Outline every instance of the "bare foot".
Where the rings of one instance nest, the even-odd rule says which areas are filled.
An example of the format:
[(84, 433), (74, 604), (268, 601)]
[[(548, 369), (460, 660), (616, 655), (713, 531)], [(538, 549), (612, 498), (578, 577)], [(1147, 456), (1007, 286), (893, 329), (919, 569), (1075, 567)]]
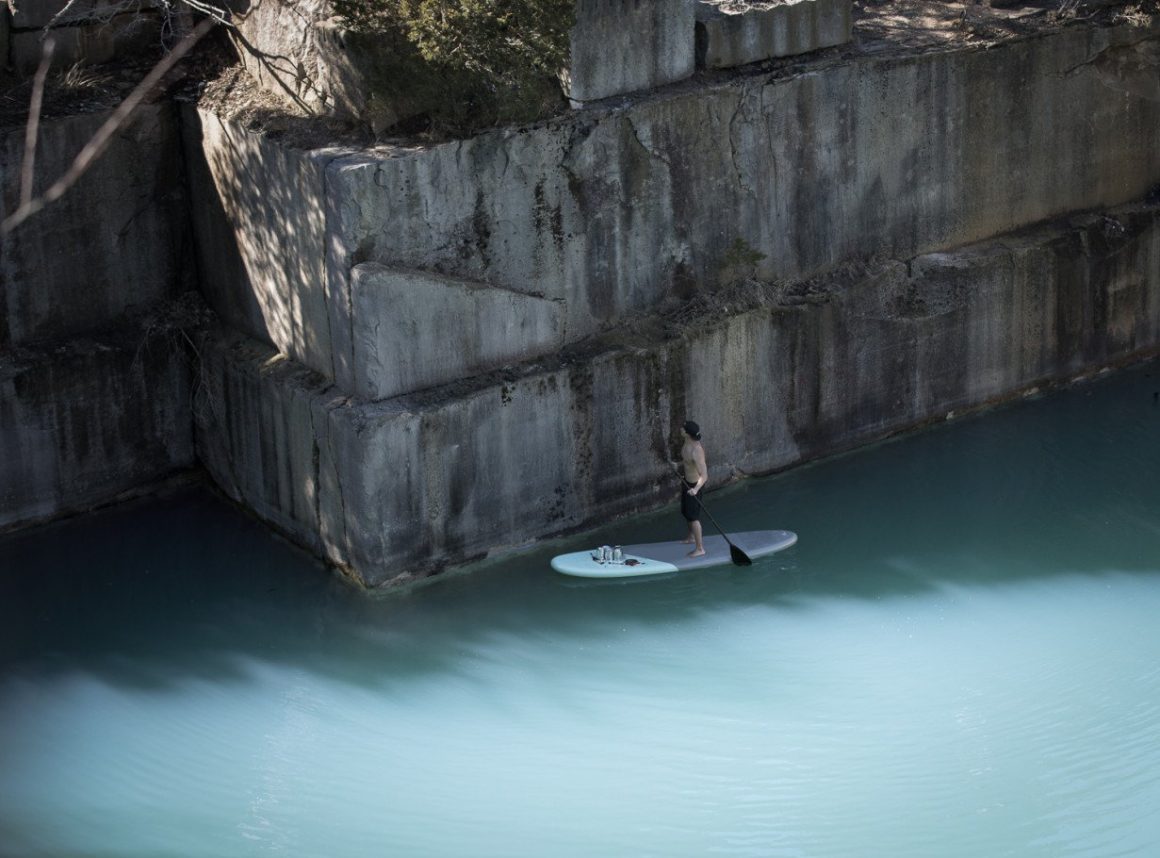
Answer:
[(700, 550), (695, 550), (691, 552), (686, 556), (693, 558), (706, 555), (706, 551), (703, 549), (698, 549)]
[(689, 537), (680, 541), (680, 544), (694, 544), (696, 539)]

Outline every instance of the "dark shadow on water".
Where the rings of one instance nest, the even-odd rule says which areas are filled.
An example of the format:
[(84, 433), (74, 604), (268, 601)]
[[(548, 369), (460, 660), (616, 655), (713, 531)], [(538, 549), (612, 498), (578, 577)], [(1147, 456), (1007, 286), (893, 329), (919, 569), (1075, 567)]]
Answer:
[(556, 575), (547, 568), (551, 555), (603, 543), (653, 541), (681, 535), (676, 512), (641, 517), (435, 581), (409, 593), (370, 599), (328, 576), (320, 566), (205, 490), (131, 505), (0, 540), (0, 680), (83, 672), (118, 685), (160, 693), (191, 678), (246, 683), (248, 665), (259, 662), (287, 665), (374, 688), (434, 674), (468, 674), (475, 659), (497, 640), (514, 638), (527, 648), (589, 642), (629, 625), (672, 625), (741, 607), (766, 606), (773, 612), (802, 611), (830, 599), (889, 602), (937, 592), (948, 586), (996, 588), (1051, 576), (1118, 572), (1156, 576), (1160, 567), (1160, 409), (1154, 403), (1160, 368), (1154, 363), (1046, 397), (714, 494), (714, 515), (731, 530), (785, 527), (799, 532), (799, 546), (744, 568), (732, 567), (654, 579), (596, 584)]

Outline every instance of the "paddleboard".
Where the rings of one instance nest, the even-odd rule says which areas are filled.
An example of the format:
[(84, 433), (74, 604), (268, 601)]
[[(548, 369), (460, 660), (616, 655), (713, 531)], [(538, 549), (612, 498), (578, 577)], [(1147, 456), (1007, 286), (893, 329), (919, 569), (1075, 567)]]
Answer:
[[(666, 574), (731, 564), (730, 548), (725, 538), (719, 535), (704, 536), (705, 556), (689, 557), (692, 546), (678, 541), (622, 546), (623, 563), (601, 563), (596, 559), (599, 552), (595, 549), (559, 555), (551, 560), (553, 570), (566, 575), (591, 578), (619, 578)], [(728, 538), (754, 560), (790, 547), (796, 543), (798, 537), (793, 532), (782, 530), (769, 530), (730, 534)]]

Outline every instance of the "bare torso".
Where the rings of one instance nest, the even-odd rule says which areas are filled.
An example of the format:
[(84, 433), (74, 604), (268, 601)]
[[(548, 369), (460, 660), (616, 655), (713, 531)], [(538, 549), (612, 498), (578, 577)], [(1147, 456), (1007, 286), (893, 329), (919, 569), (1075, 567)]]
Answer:
[(682, 468), (686, 482), (691, 486), (702, 486), (707, 479), (707, 468), (704, 450), (701, 443), (690, 439), (686, 439), (681, 449)]

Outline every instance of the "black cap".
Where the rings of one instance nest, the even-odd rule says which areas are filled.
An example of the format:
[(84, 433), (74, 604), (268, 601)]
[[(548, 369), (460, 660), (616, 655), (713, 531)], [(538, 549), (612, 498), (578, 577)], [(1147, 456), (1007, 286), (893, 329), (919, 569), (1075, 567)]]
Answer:
[(690, 420), (685, 422), (683, 426), (683, 431), (695, 440), (701, 440), (701, 437), (699, 425), (695, 422)]

